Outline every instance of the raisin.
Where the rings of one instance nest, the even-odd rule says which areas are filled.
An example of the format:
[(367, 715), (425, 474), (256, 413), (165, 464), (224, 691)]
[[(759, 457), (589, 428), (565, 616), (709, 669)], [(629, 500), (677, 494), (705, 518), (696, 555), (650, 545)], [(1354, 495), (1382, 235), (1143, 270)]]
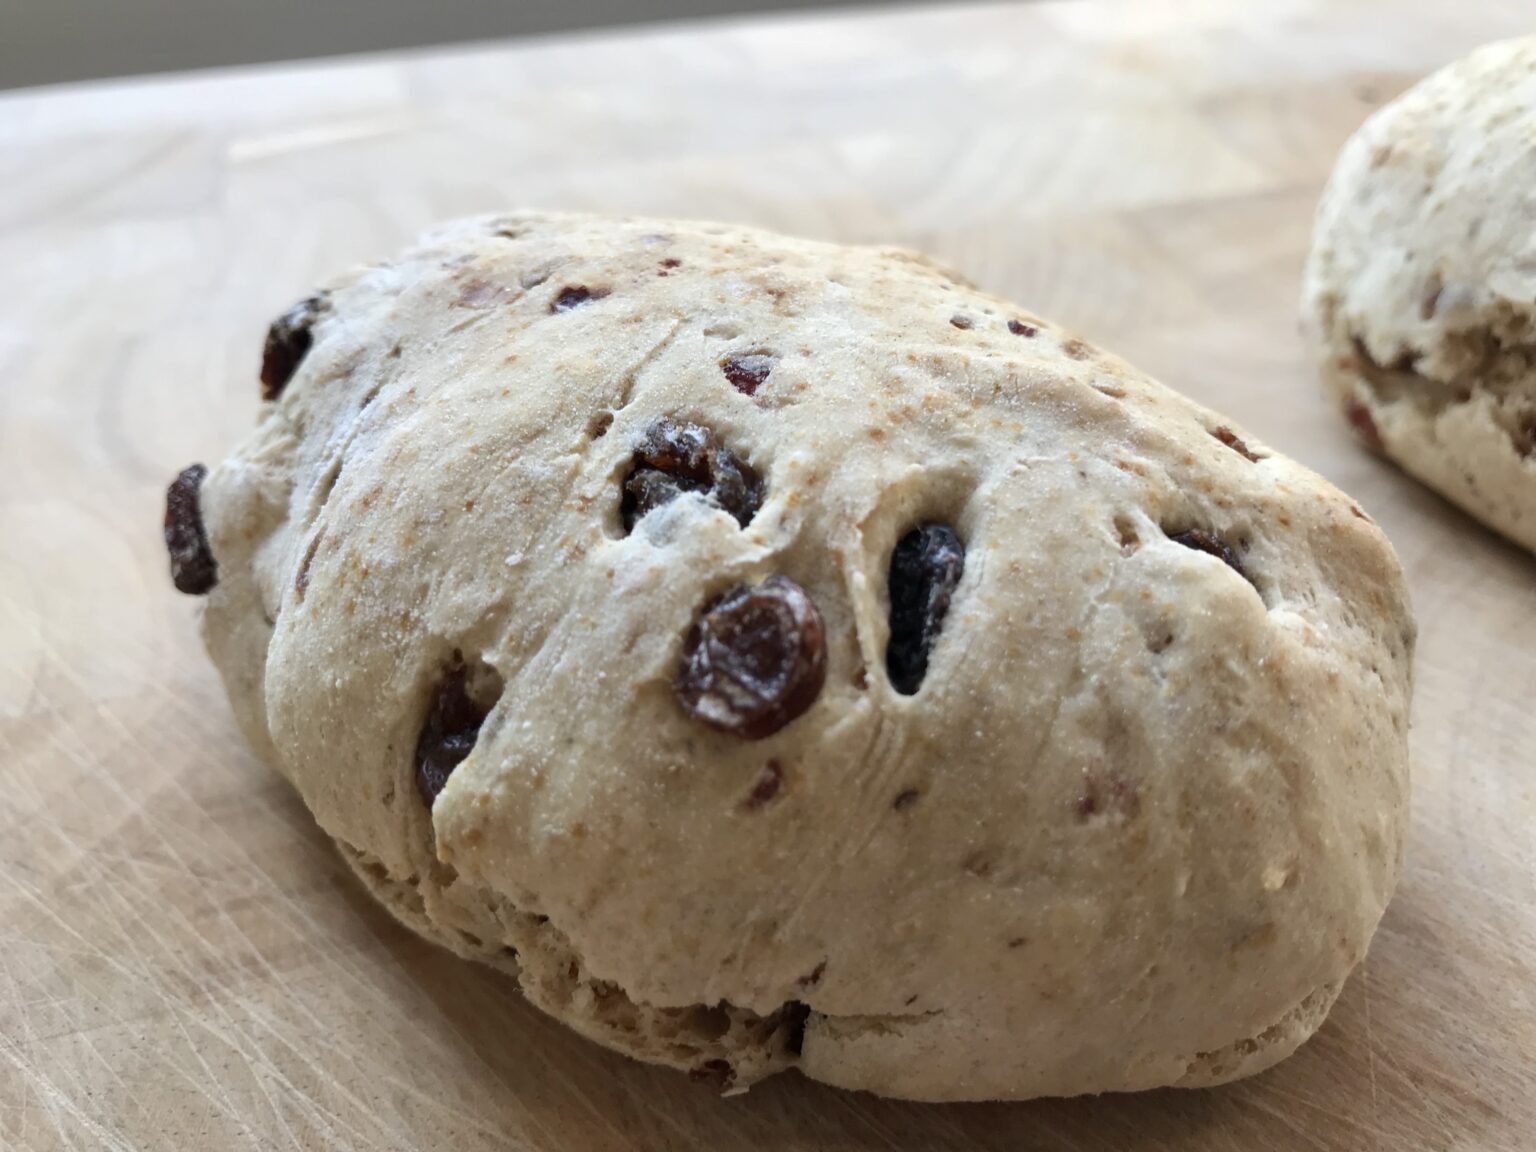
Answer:
[(319, 293), (297, 303), (270, 325), (265, 339), (260, 377), (262, 400), (270, 402), (279, 398), (313, 344), (313, 325), (329, 307), (329, 294)]
[(1381, 453), (1385, 448), (1378, 428), (1368, 407), (1356, 397), (1348, 397), (1344, 405), (1344, 413), (1358, 440), (1372, 452)]
[(1009, 319), (1008, 328), (1012, 334), (1028, 338), (1034, 338), (1038, 333), (1038, 328), (1034, 325), (1029, 324), (1017, 319)]
[(207, 593), (217, 584), (217, 564), (212, 554), (203, 523), (200, 506), (200, 488), (207, 474), (206, 466), (194, 464), (181, 471), (167, 489), (164, 519), (164, 538), (169, 554), (172, 580), (176, 589), (184, 594), (199, 595)]
[(456, 658), (438, 686), (415, 750), (415, 777), (418, 790), (429, 810), (457, 767), (472, 751), (488, 710), (478, 705), (467, 692), (467, 672), (460, 659)]
[(721, 361), (720, 366), (728, 381), (739, 391), (745, 395), (752, 396), (768, 377), (775, 365), (775, 357), (761, 352), (741, 355), (733, 355)]
[(609, 294), (608, 289), (602, 288), (593, 289), (582, 285), (565, 286), (551, 303), (549, 309), (553, 314), (569, 311), (592, 301), (601, 299)]
[(769, 760), (759, 775), (752, 790), (748, 795), (745, 806), (750, 810), (759, 809), (777, 797), (781, 789), (783, 781), (783, 768), (777, 760)]
[(951, 527), (931, 522), (911, 531), (898, 542), (892, 554), (888, 576), (890, 600), (890, 638), (886, 654), (887, 670), (893, 687), (903, 695), (916, 693), (926, 674), (930, 652), (939, 633), (964, 570), (965, 549)]
[(1202, 552), (1221, 560), (1245, 579), (1249, 578), (1235, 552), (1223, 541), (1214, 535), (1199, 529), (1191, 529), (1171, 536), (1172, 541), (1190, 549)]
[(785, 576), (773, 576), (756, 586), (738, 585), (708, 605), (689, 633), (672, 689), (684, 710), (711, 727), (752, 740), (762, 739), (780, 730), (812, 707), (826, 676), (826, 648), (822, 616), (804, 589)]
[(753, 469), (723, 445), (712, 431), (694, 424), (663, 418), (650, 424), (634, 454), (632, 468), (624, 484), (621, 514), (626, 531), (632, 531), (636, 522), (649, 512), (688, 492), (697, 492), (735, 518), (745, 528), (761, 506), (762, 483)]
[(974, 324), (971, 318), (963, 314), (958, 313), (951, 316), (949, 323), (958, 329), (965, 330), (971, 329)]
[(1218, 440), (1250, 461), (1257, 463), (1263, 458), (1253, 452), (1241, 438), (1228, 427), (1224, 425), (1219, 425), (1210, 433)]

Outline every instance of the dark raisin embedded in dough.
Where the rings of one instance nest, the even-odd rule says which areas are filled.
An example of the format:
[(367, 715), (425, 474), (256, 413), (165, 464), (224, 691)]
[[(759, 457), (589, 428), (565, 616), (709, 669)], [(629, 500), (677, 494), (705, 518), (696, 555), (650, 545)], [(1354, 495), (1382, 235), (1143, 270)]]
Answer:
[(1034, 338), (1038, 333), (1038, 328), (1034, 325), (1029, 324), (1017, 319), (1009, 319), (1008, 328), (1012, 334), (1028, 338)]
[(1236, 435), (1230, 428), (1224, 425), (1219, 425), (1212, 432), (1213, 436), (1227, 446), (1250, 461), (1256, 463), (1264, 458), (1254, 453), (1241, 438)]
[(1245, 579), (1249, 579), (1248, 575), (1233, 549), (1216, 536), (1200, 529), (1191, 529), (1171, 536), (1172, 541), (1190, 549), (1202, 552), (1221, 560)]
[(697, 492), (734, 517), (745, 528), (762, 504), (762, 483), (754, 470), (721, 443), (711, 430), (689, 423), (663, 418), (650, 424), (635, 451), (632, 467), (624, 485), (621, 513), (626, 531), (632, 531), (636, 523), (649, 512), (688, 492)]
[(472, 699), (468, 692), (467, 671), (457, 660), (439, 683), (415, 750), (415, 777), (418, 790), (429, 810), (457, 767), (472, 752), (487, 711)]
[(781, 791), (783, 780), (783, 768), (777, 760), (769, 760), (759, 775), (744, 805), (750, 810), (759, 809), (776, 798)]
[(592, 288), (582, 285), (569, 285), (563, 288), (550, 304), (550, 312), (557, 313), (569, 311), (595, 300), (599, 300), (609, 294), (606, 288)]
[(1377, 454), (1383, 452), (1384, 445), (1373, 417), (1367, 405), (1355, 397), (1348, 397), (1344, 404), (1344, 414), (1357, 438), (1366, 447)]
[(179, 473), (167, 490), (164, 520), (164, 538), (169, 554), (172, 579), (176, 589), (184, 594), (199, 595), (207, 593), (217, 584), (217, 564), (212, 554), (203, 523), (200, 506), (200, 489), (208, 470), (201, 464), (193, 464)]
[(269, 402), (278, 399), (312, 346), (314, 322), (329, 308), (329, 296), (320, 292), (296, 304), (270, 325), (265, 339), (260, 377), (262, 399)]
[(964, 572), (965, 549), (953, 530), (944, 524), (929, 523), (911, 531), (898, 542), (892, 554), (888, 576), (890, 601), (890, 638), (887, 650), (887, 671), (893, 687), (903, 695), (916, 693), (926, 674), (930, 653), (949, 609), (954, 592)]
[(951, 316), (950, 321), (951, 325), (958, 329), (965, 330), (971, 329), (974, 325), (973, 319), (965, 315), (957, 313)]
[(708, 605), (686, 639), (682, 663), (673, 683), (674, 693), (685, 711), (709, 726), (753, 741), (774, 734), (807, 711), (817, 698), (826, 676), (826, 648), (822, 616), (806, 592), (788, 577), (774, 576), (755, 586), (739, 585)]
[(762, 353), (747, 354), (730, 356), (720, 362), (722, 371), (732, 386), (745, 395), (752, 396), (767, 379), (775, 365), (775, 357)]

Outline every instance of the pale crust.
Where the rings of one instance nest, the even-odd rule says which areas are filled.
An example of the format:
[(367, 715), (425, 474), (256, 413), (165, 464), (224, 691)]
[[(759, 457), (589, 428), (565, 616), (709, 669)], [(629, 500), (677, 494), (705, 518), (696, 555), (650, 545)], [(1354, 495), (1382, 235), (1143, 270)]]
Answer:
[[(1406, 740), (1413, 625), (1397, 560), (1379, 528), (1322, 479), (1106, 354), (906, 253), (808, 243), (741, 228), (522, 213), (449, 226), (403, 256), (336, 282), (302, 367), (251, 438), (205, 482), (202, 503), (221, 581), (208, 598), (203, 631), (249, 737), (292, 782), (373, 893), (424, 936), (515, 973), (533, 1002), (604, 1044), (738, 1088), (786, 1066), (836, 1085), (919, 1099), (1013, 1098), (1220, 1082), (1268, 1067), (1307, 1038), (1366, 947), (1399, 873), (1408, 796)], [(806, 714), (760, 742), (706, 729), (679, 707), (671, 688), (684, 638), (703, 604), (727, 586), (787, 574), (816, 600), (828, 634), (827, 682)], [(639, 435), (659, 415), (706, 423), (765, 477), (768, 497), (748, 527), (694, 496), (676, 500), (622, 531), (618, 493)], [(953, 525), (967, 545), (965, 572), (917, 695), (897, 696), (885, 676), (887, 565), (898, 536), (935, 518)], [(501, 679), (497, 703), (430, 814), (414, 786), (414, 747), (453, 652)], [(731, 387), (720, 360), (750, 351), (778, 358), (754, 397)], [(1195, 527), (1223, 540), (1251, 578), (1168, 537)], [(750, 799), (770, 760), (783, 783), (766, 803)], [(595, 297), (565, 312), (550, 305), (573, 285)]]
[(1536, 133), (1536, 37), (1491, 44), (1435, 74), (1377, 113), (1349, 140), (1319, 208), (1303, 306), (1326, 383), (1366, 440), (1413, 475), (1513, 541), (1536, 550)]

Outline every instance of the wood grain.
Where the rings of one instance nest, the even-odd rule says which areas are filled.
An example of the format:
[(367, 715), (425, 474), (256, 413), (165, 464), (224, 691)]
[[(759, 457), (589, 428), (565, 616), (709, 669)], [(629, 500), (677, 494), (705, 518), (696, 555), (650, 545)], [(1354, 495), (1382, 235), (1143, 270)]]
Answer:
[[(12, 1149), (632, 1149), (1511, 1150), (1536, 1148), (1536, 564), (1351, 444), (1323, 402), (1296, 335), (1296, 300), (1313, 205), (1339, 144), (1372, 108), (1474, 43), (1530, 28), (1530, 2), (1193, 1), (937, 8), (714, 25), (0, 97), (0, 885), (0, 1144)], [(293, 794), (244, 750), (194, 634), (190, 604), (171, 593), (158, 534), (162, 485), (186, 461), (218, 457), (253, 421), (259, 339), (267, 321), (322, 274), (390, 250), (435, 218), (522, 204), (738, 219), (819, 236), (916, 244), (1229, 414), (1352, 492), (1392, 535), (1410, 575), (1422, 628), (1415, 716), (1415, 812), (1408, 870), (1369, 957), (1317, 1038), (1278, 1070), (1229, 1089), (1015, 1105), (913, 1106), (820, 1088), (791, 1075), (729, 1102), (580, 1040), (525, 1005), (507, 981), (418, 943), (360, 894)]]

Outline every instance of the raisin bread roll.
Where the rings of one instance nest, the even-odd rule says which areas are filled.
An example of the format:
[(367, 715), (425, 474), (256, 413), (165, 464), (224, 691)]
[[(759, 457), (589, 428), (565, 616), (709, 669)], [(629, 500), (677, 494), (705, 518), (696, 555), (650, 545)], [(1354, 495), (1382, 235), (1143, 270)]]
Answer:
[(1372, 117), (1345, 146), (1319, 209), (1303, 307), (1325, 381), (1360, 440), (1487, 525), (1527, 548), (1536, 550), (1536, 36), (1489, 45), (1430, 77)]
[(906, 251), (815, 244), (736, 227), (519, 213), (446, 226), (397, 259), (343, 276), (276, 322), (267, 342), (261, 424), (224, 464), (178, 478), (166, 522), (179, 584), (204, 595), (203, 634), (249, 740), (289, 779), (373, 894), (420, 934), (511, 974), (534, 1003), (598, 1042), (736, 1091), (786, 1067), (835, 1085), (922, 1100), (1010, 1098), (1219, 1083), (1276, 1063), (1316, 1029), (1369, 940), (1399, 874), (1408, 797), (1407, 732), (1413, 626), (1398, 562), (1378, 526), (1322, 479), (1112, 357)]

